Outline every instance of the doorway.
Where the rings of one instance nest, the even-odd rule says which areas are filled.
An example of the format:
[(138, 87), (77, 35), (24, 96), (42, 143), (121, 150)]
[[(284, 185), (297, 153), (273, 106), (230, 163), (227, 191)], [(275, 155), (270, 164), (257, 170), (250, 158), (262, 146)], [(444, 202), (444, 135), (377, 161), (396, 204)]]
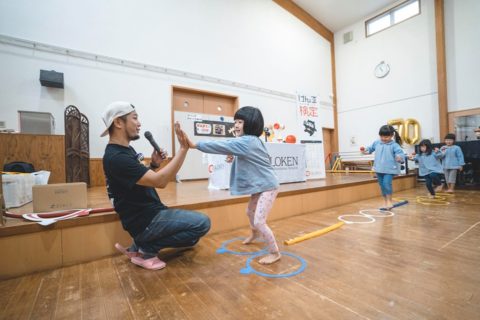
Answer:
[[(229, 136), (226, 130), (233, 122), (233, 117), (238, 107), (238, 97), (215, 92), (206, 91), (189, 88), (172, 86), (172, 137), (173, 155), (178, 149), (178, 143), (175, 136), (173, 128), (176, 121), (178, 121), (185, 132), (194, 142), (202, 140), (219, 139), (223, 139)], [(191, 149), (188, 153), (184, 163), (178, 174), (181, 180), (191, 180), (204, 179), (208, 178), (208, 167), (205, 159), (200, 151)], [(203, 135), (198, 132), (199, 126), (210, 128), (212, 134), (208, 135), (208, 129)], [(218, 132), (213, 132), (213, 128), (219, 128)]]

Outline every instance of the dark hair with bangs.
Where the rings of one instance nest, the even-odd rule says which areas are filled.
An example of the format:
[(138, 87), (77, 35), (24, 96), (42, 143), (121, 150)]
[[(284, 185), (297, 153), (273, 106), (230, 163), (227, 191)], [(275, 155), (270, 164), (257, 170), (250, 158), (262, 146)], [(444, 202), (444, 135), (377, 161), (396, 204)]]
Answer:
[(264, 130), (264, 120), (261, 111), (257, 108), (250, 106), (245, 106), (239, 109), (238, 109), (234, 116), (234, 120), (244, 120), (243, 130), (246, 135), (253, 135), (258, 137), (261, 136)]
[(455, 134), (451, 133), (448, 133), (445, 137), (444, 139), (446, 140), (449, 139), (455, 141), (456, 139), (456, 138)]
[[(432, 145), (430, 140), (428, 139), (424, 139), (419, 143), (419, 147), (424, 146), (422, 145), (426, 146), (426, 150), (425, 153), (426, 155), (430, 155), (432, 151)], [(420, 153), (424, 153), (421, 150), (420, 148)]]
[(383, 125), (379, 130), (379, 135), (382, 136), (392, 136), (393, 134), (396, 144), (397, 142), (400, 146), (402, 143), (402, 141), (400, 136), (398, 132), (393, 126), (389, 125)]

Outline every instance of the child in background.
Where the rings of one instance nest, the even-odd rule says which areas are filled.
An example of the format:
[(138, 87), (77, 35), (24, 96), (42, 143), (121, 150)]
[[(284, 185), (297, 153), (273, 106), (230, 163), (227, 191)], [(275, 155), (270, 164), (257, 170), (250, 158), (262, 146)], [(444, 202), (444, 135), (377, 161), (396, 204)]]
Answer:
[(393, 176), (400, 174), (400, 163), (403, 163), (405, 159), (405, 155), (400, 146), (401, 142), (401, 139), (397, 131), (390, 125), (385, 125), (380, 128), (379, 133), (380, 139), (376, 141), (370, 146), (361, 151), (365, 154), (370, 154), (375, 152), (374, 165), (374, 170), (384, 198), (384, 206), (381, 210), (390, 210), (393, 208), (392, 197), (392, 184)]
[(205, 153), (226, 154), (228, 162), (233, 155), (233, 161), (230, 178), (230, 190), (232, 195), (251, 195), (247, 210), (251, 228), (251, 235), (242, 243), (247, 244), (253, 242), (260, 234), (268, 245), (269, 254), (258, 261), (263, 264), (270, 264), (279, 260), (281, 256), (273, 233), (266, 223), (267, 218), (278, 192), (279, 183), (271, 165), (269, 155), (264, 144), (259, 137), (263, 134), (264, 126), (263, 117), (259, 109), (247, 106), (239, 109), (234, 116), (235, 125), (234, 126), (236, 138), (225, 140), (211, 140), (194, 143), (190, 140), (189, 144), (191, 148), (195, 148)]
[[(440, 148), (441, 153), (440, 157), (442, 160), (442, 164), (444, 172), (445, 177), (445, 181), (448, 187), (447, 192), (452, 194), (454, 191), (456, 181), (457, 170), (462, 171), (463, 169), (463, 165), (465, 165), (463, 153), (460, 147), (456, 145), (454, 145), (455, 141), (455, 134), (450, 133), (445, 136), (445, 145)], [(439, 191), (443, 190), (441, 184), (438, 190)]]
[(420, 153), (415, 155), (414, 153), (408, 157), (415, 161), (419, 164), (419, 176), (424, 177), (429, 194), (430, 199), (435, 197), (435, 191), (434, 187), (437, 187), (441, 185), (441, 174), (443, 173), (441, 164), (439, 160), (441, 156), (441, 154), (438, 150), (433, 153), (431, 141), (427, 139), (421, 141), (419, 145)]

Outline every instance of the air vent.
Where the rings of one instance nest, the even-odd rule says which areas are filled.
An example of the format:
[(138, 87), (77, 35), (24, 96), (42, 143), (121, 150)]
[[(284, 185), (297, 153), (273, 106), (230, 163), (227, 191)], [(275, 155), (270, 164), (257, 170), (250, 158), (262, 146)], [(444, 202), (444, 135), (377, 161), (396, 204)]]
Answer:
[(4, 121), (0, 121), (0, 129), (5, 129), (6, 127), (6, 122)]
[(343, 34), (343, 40), (344, 44), (345, 44), (352, 41), (353, 39), (353, 31), (350, 31)]

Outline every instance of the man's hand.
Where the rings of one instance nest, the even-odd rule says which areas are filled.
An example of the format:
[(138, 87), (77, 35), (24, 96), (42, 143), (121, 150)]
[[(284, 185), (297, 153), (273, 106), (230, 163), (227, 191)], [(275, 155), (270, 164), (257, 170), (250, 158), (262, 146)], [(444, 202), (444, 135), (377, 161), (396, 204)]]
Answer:
[[(138, 180), (137, 184), (139, 185), (158, 188), (165, 188), (168, 184), (173, 179), (180, 169), (187, 155), (187, 152), (189, 148), (188, 141), (188, 136), (181, 129), (180, 125), (177, 121), (174, 125), (174, 131), (180, 145), (180, 149), (172, 159), (161, 169), (157, 171), (149, 170)], [(152, 156), (152, 161), (159, 161), (163, 154), (154, 153)]]
[(189, 149), (188, 137), (185, 133), (181, 128), (179, 122), (177, 122), (179, 121), (175, 122), (174, 128), (176, 136), (181, 148), (184, 149)]
[(225, 161), (228, 163), (232, 163), (234, 159), (234, 156), (232, 155), (227, 155)]
[(163, 149), (162, 148), (160, 153), (158, 153), (155, 149), (151, 156), (151, 161), (150, 166), (154, 169), (159, 168), (164, 159), (165, 160), (168, 156), (168, 153)]

